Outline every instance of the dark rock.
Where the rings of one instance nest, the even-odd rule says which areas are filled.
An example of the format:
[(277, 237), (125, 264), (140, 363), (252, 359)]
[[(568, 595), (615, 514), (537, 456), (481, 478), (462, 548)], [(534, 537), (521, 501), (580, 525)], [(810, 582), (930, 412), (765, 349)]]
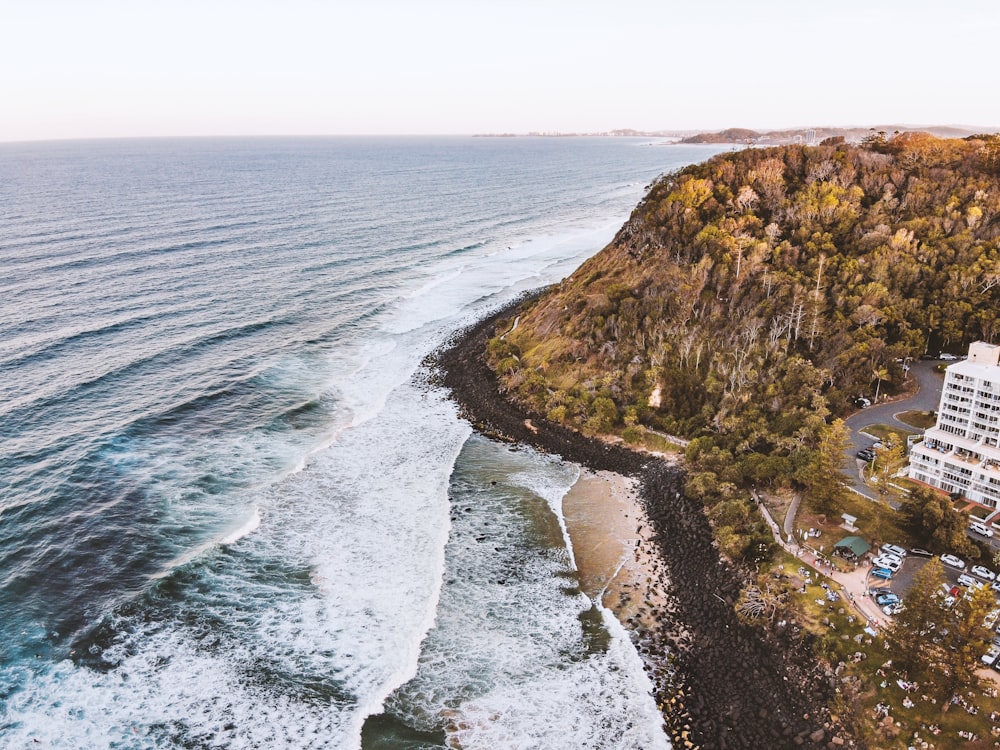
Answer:
[[(737, 619), (732, 605), (742, 585), (741, 573), (720, 559), (703, 506), (683, 495), (683, 471), (621, 446), (602, 443), (550, 422), (501, 398), (494, 375), (482, 356), (500, 318), (513, 315), (510, 307), (477, 324), (432, 358), (438, 382), (450, 389), (463, 414), (484, 434), (522, 442), (596, 470), (607, 470), (639, 478), (641, 495), (663, 563), (671, 601), (658, 633), (645, 634), (655, 646), (642, 653), (675, 746), (719, 747), (723, 745), (750, 750), (789, 747), (796, 734), (815, 743), (822, 742), (827, 680), (820, 680), (820, 667), (807, 647), (788, 633), (779, 642), (768, 638), (764, 631), (744, 625)], [(664, 651), (670, 655), (670, 669), (662, 663)], [(534, 431), (525, 425), (529, 418)]]

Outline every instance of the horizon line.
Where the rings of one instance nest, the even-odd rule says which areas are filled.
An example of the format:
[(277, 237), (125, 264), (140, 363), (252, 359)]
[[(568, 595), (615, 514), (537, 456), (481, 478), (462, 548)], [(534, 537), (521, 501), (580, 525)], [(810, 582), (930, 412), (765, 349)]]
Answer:
[[(534, 130), (522, 132), (507, 131), (445, 132), (430, 133), (418, 132), (285, 133), (276, 132), (133, 135), (100, 135), (0, 139), (0, 144), (54, 143), (92, 141), (202, 139), (275, 138), (325, 138), (484, 137), (664, 137), (697, 134), (716, 134), (729, 130), (749, 130), (763, 134), (776, 133), (800, 130), (831, 130), (948, 128), (967, 131), (971, 134), (982, 133), (1000, 133), (1000, 127), (962, 124), (947, 124), (882, 123), (878, 124), (826, 125), (800, 125), (764, 128), (734, 125), (721, 128), (666, 128), (646, 129), (630, 127), (618, 127), (605, 130)], [(636, 135), (632, 136), (623, 131), (633, 131)]]

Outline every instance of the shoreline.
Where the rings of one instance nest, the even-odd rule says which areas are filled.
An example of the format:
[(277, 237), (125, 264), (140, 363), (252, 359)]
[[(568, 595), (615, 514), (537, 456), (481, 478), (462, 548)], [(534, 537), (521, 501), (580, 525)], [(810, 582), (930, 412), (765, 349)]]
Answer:
[[(532, 296), (524, 296), (462, 331), (429, 358), (438, 382), (450, 391), (462, 414), (480, 432), (499, 441), (525, 443), (596, 472), (610, 472), (635, 480), (639, 502), (650, 523), (650, 583), (662, 588), (662, 598), (641, 594), (642, 603), (622, 620), (642, 658), (672, 743), (677, 748), (739, 748), (826, 747), (830, 726), (826, 701), (834, 688), (808, 649), (799, 641), (778, 639), (738, 621), (734, 608), (742, 584), (739, 575), (720, 557), (702, 506), (683, 496), (683, 471), (657, 457), (594, 439), (552, 423), (505, 399), (483, 356), (487, 339), (495, 334), (496, 324)], [(607, 600), (613, 610), (622, 603)]]
[(627, 630), (632, 620), (638, 620), (644, 628), (652, 628), (655, 624), (650, 616), (651, 608), (666, 606), (662, 568), (656, 547), (652, 529), (639, 498), (639, 488), (636, 480), (609, 471), (593, 472), (584, 467), (580, 477), (563, 499), (562, 512), (583, 591), (589, 598), (610, 610)]

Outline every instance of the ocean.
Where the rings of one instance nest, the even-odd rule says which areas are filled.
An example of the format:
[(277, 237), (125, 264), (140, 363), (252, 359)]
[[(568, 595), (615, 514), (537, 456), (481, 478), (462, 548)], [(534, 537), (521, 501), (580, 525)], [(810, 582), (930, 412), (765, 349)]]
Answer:
[(120, 140), (0, 144), (0, 739), (2, 747), (125, 748), (619, 748), (669, 748), (638, 654), (614, 617), (581, 594), (561, 515), (561, 499), (580, 473), (575, 464), (478, 437), (424, 370), (423, 360), (458, 330), (524, 292), (562, 279), (610, 240), (655, 176), (717, 153), (720, 147), (670, 146), (639, 138), (342, 137)]

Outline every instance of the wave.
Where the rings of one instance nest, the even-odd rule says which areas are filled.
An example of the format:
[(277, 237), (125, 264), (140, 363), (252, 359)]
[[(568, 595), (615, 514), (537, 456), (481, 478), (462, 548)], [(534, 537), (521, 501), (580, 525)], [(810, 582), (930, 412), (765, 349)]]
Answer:
[[(457, 327), (533, 286), (549, 282), (596, 250), (600, 232), (635, 202), (619, 185), (664, 158), (614, 141), (489, 143), (467, 139), (254, 140), (1, 146), (0, 177), (16, 197), (4, 220), (20, 269), (0, 307), (0, 325), (18, 334), (17, 352), (4, 351), (7, 380), (0, 431), (9, 438), (0, 537), (5, 661), (0, 662), (5, 741), (98, 747), (359, 747), (364, 720), (389, 706), (412, 727), (420, 723), (398, 703), (459, 709), (457, 718), (434, 726), (476, 746), (567, 746), (612, 746), (607, 729), (647, 724), (637, 711), (643, 692), (616, 649), (628, 646), (574, 589), (572, 555), (547, 500), (556, 491), (503, 479), (504, 447), (488, 456), (505, 511), (450, 519), (460, 487), (471, 429), (420, 371), (422, 359)], [(572, 470), (531, 459), (525, 468), (565, 483)], [(631, 738), (623, 747), (654, 746)]]
[[(14, 425), (40, 411), (64, 408), (68, 404), (88, 398), (96, 391), (114, 389), (129, 377), (148, 370), (160, 370), (169, 371), (173, 363), (189, 363), (193, 356), (220, 344), (242, 339), (273, 329), (291, 325), (291, 321), (276, 318), (226, 328), (194, 336), (188, 336), (185, 340), (161, 344), (159, 350), (151, 353), (136, 349), (133, 357), (123, 362), (123, 352), (115, 352), (117, 363), (98, 360), (97, 364), (109, 364), (101, 373), (82, 378), (71, 384), (55, 383), (47, 395), (29, 392), (8, 401), (0, 411), (0, 416)], [(81, 340), (87, 340), (88, 335), (84, 335)], [(99, 330), (92, 335), (99, 335)]]
[(261, 524), (261, 518), (259, 509), (255, 507), (249, 519), (241, 526), (222, 537), (218, 542), (223, 545), (230, 545), (235, 543), (241, 539), (257, 530)]

